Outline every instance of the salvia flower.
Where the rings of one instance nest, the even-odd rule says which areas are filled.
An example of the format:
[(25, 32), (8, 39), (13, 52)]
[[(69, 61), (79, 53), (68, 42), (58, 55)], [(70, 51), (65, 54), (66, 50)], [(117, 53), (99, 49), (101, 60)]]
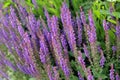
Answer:
[(117, 79), (115, 80), (120, 80), (120, 77), (117, 72), (115, 78)]
[(102, 50), (100, 50), (101, 56), (100, 62), (100, 66), (103, 67), (106, 60), (105, 58)]
[(83, 57), (82, 59), (82, 55), (81, 51), (78, 51), (78, 56), (79, 54), (78, 59), (78, 60), (84, 71), (85, 69), (86, 71), (86, 67)]
[(120, 26), (118, 24), (116, 27), (116, 34), (118, 37), (119, 39), (120, 37)]
[(83, 45), (84, 49), (83, 47), (85, 55), (87, 58), (90, 58), (90, 54), (88, 50), (86, 45), (84, 43)]
[(86, 18), (84, 13), (82, 9), (82, 7), (80, 7), (80, 12), (81, 10), (80, 14), (82, 22), (85, 27), (86, 24)]
[(79, 71), (78, 74), (79, 80), (84, 80), (84, 79)]
[[(69, 38), (69, 43), (70, 47), (72, 50), (73, 52), (76, 46), (75, 37), (74, 30), (73, 29), (71, 19), (72, 21), (71, 16), (71, 14), (66, 4), (67, 3), (63, 3), (61, 10), (61, 19), (63, 24), (64, 30), (65, 34), (66, 33), (68, 40)], [(66, 32), (66, 30), (67, 30), (67, 31)]]
[(112, 50), (114, 54), (117, 50), (117, 47), (116, 46), (112, 46)]
[(59, 78), (59, 74), (57, 68), (58, 67), (53, 67), (54, 76), (54, 80), (58, 80)]
[(107, 24), (106, 20), (103, 20), (103, 27), (105, 31), (109, 30), (109, 26)]
[(110, 79), (111, 80), (115, 80), (114, 71), (115, 71), (113, 65), (114, 64), (111, 64), (110, 75), (109, 73)]
[(83, 30), (82, 23), (80, 17), (78, 17), (78, 14), (76, 18), (78, 29), (78, 33), (77, 31), (78, 38), (77, 43), (79, 48), (81, 46), (82, 40), (82, 36)]
[(9, 80), (10, 79), (8, 75), (3, 71), (2, 70), (1, 68), (0, 70), (0, 74), (5, 78)]
[(88, 75), (87, 76), (87, 80), (94, 80), (93, 76), (90, 69), (88, 67), (87, 71)]

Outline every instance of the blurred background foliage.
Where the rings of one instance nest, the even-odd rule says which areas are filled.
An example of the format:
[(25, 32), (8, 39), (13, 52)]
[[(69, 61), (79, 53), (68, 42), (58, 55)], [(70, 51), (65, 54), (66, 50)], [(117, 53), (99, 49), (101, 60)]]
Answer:
[[(120, 18), (120, 0), (37, 0), (35, 1), (37, 2), (33, 2), (36, 0), (4, 0), (0, 0), (0, 8), (5, 9), (6, 9), (8, 13), (9, 11), (9, 6), (12, 5), (17, 9), (17, 3), (21, 4), (23, 6), (27, 9), (28, 12), (33, 12), (36, 17), (36, 18), (43, 17), (41, 18), (45, 19), (44, 10), (45, 7), (50, 15), (55, 15), (60, 18), (60, 9), (63, 1), (66, 1), (68, 6), (71, 11), (73, 16), (76, 16), (76, 12), (80, 12), (79, 6), (80, 8), (80, 5), (83, 9), (85, 13), (87, 19), (88, 15), (88, 10), (91, 9), (92, 9), (97, 32), (98, 44), (100, 44), (102, 47), (103, 48), (105, 47), (104, 40), (104, 35), (105, 37), (104, 31), (102, 25), (102, 23), (103, 19), (107, 19), (106, 20), (114, 25), (116, 25), (116, 20)], [(20, 72), (14, 72), (10, 69), (8, 67), (8, 73), (11, 77), (11, 80), (35, 80), (35, 79), (30, 77), (30, 76), (23, 74)], [(110, 27), (111, 29), (109, 30), (110, 40), (113, 45), (115, 44), (115, 34), (114, 36), (115, 30), (111, 27)], [(10, 56), (8, 51), (7, 51), (5, 47), (1, 46), (0, 45), (0, 49), (4, 50), (8, 54), (8, 58), (12, 60), (12, 56)], [(71, 75), (71, 80), (76, 80), (76, 77), (72, 76)], [(74, 68), (75, 66), (75, 62), (71, 62), (71, 64)], [(110, 8), (113, 8), (113, 11), (111, 12), (110, 13)], [(107, 77), (103, 75), (104, 79), (105, 78)], [(110, 64), (109, 62), (108, 64)], [(102, 76), (101, 74), (100, 76)]]

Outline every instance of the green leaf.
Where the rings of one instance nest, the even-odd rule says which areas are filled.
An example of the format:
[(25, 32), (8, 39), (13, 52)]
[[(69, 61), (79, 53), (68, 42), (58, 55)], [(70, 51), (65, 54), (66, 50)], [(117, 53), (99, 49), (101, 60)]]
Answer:
[(106, 15), (110, 15), (110, 12), (106, 10), (100, 10), (100, 13)]
[(116, 24), (116, 21), (112, 19), (107, 19), (108, 21), (114, 24)]
[(4, 3), (3, 8), (8, 8), (6, 7), (10, 6), (11, 2), (5, 2), (5, 5)]
[(37, 80), (35, 78), (31, 78), (28, 80)]
[(116, 17), (116, 18), (120, 18), (120, 12), (113, 12), (112, 15)]
[(70, 78), (70, 80), (79, 80), (78, 77), (77, 77), (73, 75), (71, 75)]

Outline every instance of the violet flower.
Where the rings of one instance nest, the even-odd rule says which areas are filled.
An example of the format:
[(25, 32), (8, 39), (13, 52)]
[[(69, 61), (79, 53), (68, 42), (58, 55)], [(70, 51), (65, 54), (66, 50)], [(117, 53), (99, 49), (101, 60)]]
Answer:
[(104, 64), (106, 60), (105, 58), (102, 50), (100, 50), (101, 56), (100, 63), (100, 65), (103, 69)]
[(114, 69), (113, 64), (111, 64), (110, 75), (109, 73), (110, 79), (111, 80), (115, 80), (114, 73), (115, 70)]
[(94, 80), (93, 76), (90, 69), (88, 67), (87, 72), (88, 72), (87, 79), (88, 80)]
[(75, 38), (76, 40), (74, 30), (72, 26), (72, 22), (70, 21), (72, 21), (71, 17), (71, 13), (68, 8), (66, 3), (64, 1), (61, 8), (61, 20), (63, 25), (64, 31), (67, 37), (68, 42), (71, 50), (74, 54), (74, 55), (76, 58), (77, 60), (77, 52), (76, 48), (77, 50), (76, 43)]
[(78, 51), (78, 56), (79, 54), (78, 59), (78, 60), (80, 64), (81, 65), (83, 70), (85, 71), (86, 70), (86, 66), (83, 58), (82, 59), (82, 55), (81, 51)]
[(83, 47), (85, 55), (87, 58), (90, 58), (90, 54), (88, 50), (86, 45), (84, 43), (83, 45), (84, 49)]
[(84, 80), (84, 79), (79, 71), (78, 74), (79, 80)]
[(120, 77), (117, 72), (115, 78), (117, 79), (115, 80), (120, 80)]
[(58, 63), (62, 69), (66, 77), (67, 78), (68, 78), (70, 73), (69, 70), (69, 69), (65, 60), (63, 57), (62, 50), (62, 45), (61, 47), (59, 36), (60, 36), (58, 26), (59, 28), (57, 21), (57, 17), (53, 16), (51, 19), (51, 30), (50, 28), (51, 32), (51, 36), (53, 48), (55, 52), (56, 59), (58, 60)]
[(80, 7), (80, 12), (81, 10), (80, 14), (82, 22), (85, 27), (86, 24), (86, 18), (84, 13), (82, 9), (82, 7)]
[(78, 38), (77, 43), (79, 48), (81, 46), (82, 40), (83, 27), (82, 26), (81, 20), (78, 16), (77, 14), (76, 20), (77, 20), (78, 32), (77, 31)]

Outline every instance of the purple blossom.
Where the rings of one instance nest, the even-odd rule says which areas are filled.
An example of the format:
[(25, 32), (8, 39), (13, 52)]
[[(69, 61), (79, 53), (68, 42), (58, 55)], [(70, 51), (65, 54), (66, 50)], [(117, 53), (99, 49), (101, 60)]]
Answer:
[(88, 67), (87, 72), (88, 72), (87, 79), (88, 80), (94, 80), (93, 76), (90, 69)]
[(116, 27), (116, 32), (117, 38), (120, 38), (120, 26), (118, 24)]
[(100, 62), (100, 66), (103, 67), (106, 60), (105, 58), (102, 50), (100, 50), (101, 56)]
[(106, 60), (104, 56), (102, 56), (100, 60), (100, 66), (103, 67)]
[(47, 65), (47, 72), (49, 79), (49, 80), (53, 80), (52, 71), (49, 69), (51, 69), (50, 65)]
[(21, 37), (25, 34), (23, 33), (25, 33), (23, 28), (20, 24), (20, 22), (18, 22), (18, 30)]
[(115, 70), (114, 69), (113, 64), (111, 64), (110, 75), (109, 73), (110, 79), (111, 80), (115, 80), (114, 73)]
[(58, 80), (59, 78), (59, 74), (57, 70), (57, 67), (53, 67), (54, 76), (54, 80)]
[(90, 29), (88, 30), (90, 30), (89, 37), (89, 42), (93, 43), (94, 42), (95, 42), (97, 38), (96, 35), (96, 30), (95, 26), (92, 15), (92, 11), (90, 9), (89, 14), (89, 18), (88, 16), (89, 20)]
[(68, 48), (67, 43), (66, 37), (63, 31), (60, 36), (61, 43), (63, 47), (63, 49), (64, 49), (68, 50), (66, 49)]
[(67, 60), (62, 57), (60, 59), (60, 65), (64, 73), (67, 78), (70, 76), (70, 71), (67, 64)]
[[(74, 30), (72, 26), (71, 12), (69, 10), (65, 2), (62, 4), (61, 11), (61, 18), (63, 25), (64, 31), (67, 37), (68, 42), (72, 51), (74, 52), (72, 53), (76, 53), (77, 51), (75, 50), (77, 49), (76, 46), (75, 35)], [(76, 54), (74, 55), (78, 56)]]
[(103, 26), (105, 31), (109, 30), (109, 26), (107, 24), (106, 20), (103, 20)]
[(77, 15), (76, 20), (77, 20), (78, 32), (77, 31), (78, 38), (77, 43), (79, 47), (80, 47), (80, 46), (82, 42), (82, 35), (83, 29), (81, 21), (79, 17)]
[(90, 54), (88, 50), (86, 45), (84, 44), (83, 43), (84, 49), (83, 47), (84, 51), (84, 52), (87, 58), (90, 58), (90, 55), (88, 54)]
[(32, 2), (37, 9), (37, 5), (36, 0), (32, 0)]
[(27, 17), (28, 15), (27, 10), (26, 12), (26, 8), (25, 8), (20, 5), (19, 6), (20, 12), (21, 12), (23, 17)]
[(115, 78), (117, 79), (115, 80), (120, 80), (120, 77), (117, 72)]
[(85, 69), (86, 71), (86, 67), (83, 57), (82, 59), (82, 54), (79, 50), (78, 52), (78, 56), (79, 54), (78, 59), (78, 60), (84, 71)]
[(16, 16), (14, 8), (11, 6), (10, 7), (10, 11), (9, 20), (11, 24), (12, 27), (15, 28), (17, 27), (17, 21), (16, 23), (17, 17), (18, 16)]
[(0, 70), (0, 74), (5, 78), (9, 80), (10, 79), (8, 75), (3, 71), (2, 70), (1, 68)]
[(79, 71), (78, 74), (79, 80), (84, 80), (84, 79)]
[(4, 53), (0, 51), (0, 57), (3, 62), (2, 63), (2, 64), (6, 64), (5, 65), (10, 67), (11, 68), (12, 68), (15, 72), (17, 68), (16, 67), (13, 63), (6, 58)]
[(112, 46), (112, 51), (115, 52), (116, 52), (117, 48), (116, 46)]
[(80, 12), (81, 10), (80, 14), (82, 22), (85, 27), (86, 24), (86, 18), (84, 13), (82, 9), (82, 7), (80, 7)]
[(44, 12), (47, 19), (47, 23), (49, 30), (51, 26), (51, 24), (50, 17), (46, 9), (47, 8), (44, 8), (45, 12)]
[(62, 46), (61, 45), (59, 35), (60, 37), (58, 26), (59, 28), (57, 21), (57, 17), (53, 16), (51, 19), (51, 30), (50, 28), (51, 32), (51, 36), (53, 48), (55, 52), (55, 54), (59, 63), (59, 64), (63, 71), (66, 77), (70, 76), (68, 75), (70, 74), (69, 69), (65, 60), (63, 57), (62, 50)]

